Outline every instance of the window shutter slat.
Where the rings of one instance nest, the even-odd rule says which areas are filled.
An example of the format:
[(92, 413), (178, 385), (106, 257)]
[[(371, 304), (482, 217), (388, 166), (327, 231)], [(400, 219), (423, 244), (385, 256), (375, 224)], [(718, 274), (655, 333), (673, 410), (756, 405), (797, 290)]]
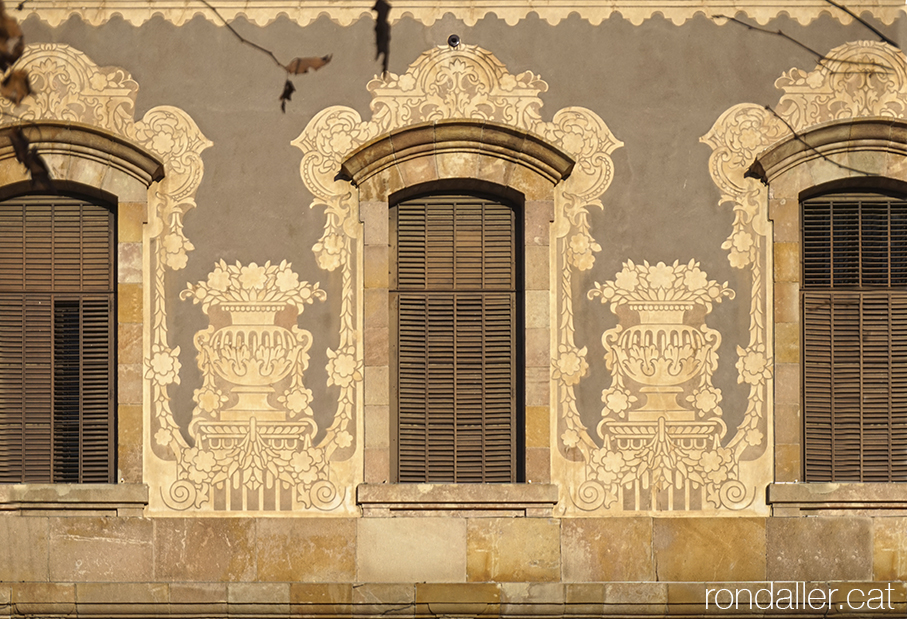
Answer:
[(397, 377), (398, 479), (402, 482), (510, 482), (516, 479), (516, 270), (516, 215), (509, 205), (470, 196), (447, 196), (403, 202), (396, 207), (397, 285)]
[(112, 482), (114, 465), (113, 432), (115, 351), (114, 292), (115, 217), (109, 207), (62, 196), (28, 196), (0, 202), (0, 233), (15, 235), (14, 241), (0, 243), (0, 424), (0, 482)]
[(907, 267), (907, 254), (904, 250), (907, 233), (907, 202), (881, 195), (846, 195), (820, 198), (803, 202), (804, 279), (802, 292), (806, 481), (886, 482), (907, 480), (907, 315), (907, 293), (893, 286), (903, 286)]

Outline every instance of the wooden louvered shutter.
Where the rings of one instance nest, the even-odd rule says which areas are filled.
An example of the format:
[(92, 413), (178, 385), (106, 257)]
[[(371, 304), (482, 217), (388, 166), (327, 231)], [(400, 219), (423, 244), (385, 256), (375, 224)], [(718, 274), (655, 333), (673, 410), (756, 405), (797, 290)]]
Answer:
[(877, 482), (907, 481), (907, 289), (907, 201), (876, 194), (839, 194), (803, 201), (803, 282), (802, 286), (805, 450), (805, 480), (814, 482), (831, 481)]
[(443, 196), (406, 201), (392, 209), (392, 228), (395, 232), (396, 286), (391, 295), (396, 309), (396, 371), (397, 477), (399, 482), (514, 482), (517, 477), (517, 404), (519, 380), (517, 238), (517, 218), (513, 207), (496, 201), (470, 196)]
[(114, 479), (114, 357), (115, 275), (114, 271), (115, 221), (111, 208), (81, 200), (56, 196), (30, 196), (0, 203), (0, 483), (85, 482), (111, 483)]

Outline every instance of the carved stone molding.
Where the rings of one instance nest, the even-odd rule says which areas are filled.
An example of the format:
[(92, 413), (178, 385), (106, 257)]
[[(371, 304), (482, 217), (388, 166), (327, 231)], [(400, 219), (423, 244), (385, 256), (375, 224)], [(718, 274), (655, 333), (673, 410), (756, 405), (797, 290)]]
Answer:
[[(741, 12), (763, 24), (780, 14), (788, 15), (802, 24), (807, 24), (823, 15), (829, 15), (847, 25), (853, 19), (824, 2), (813, 0), (711, 0), (705, 3), (694, 0), (679, 0), (675, 2), (650, 2), (643, 0), (538, 0), (531, 2), (505, 4), (497, 0), (453, 0), (441, 3), (418, 0), (401, 0), (393, 3), (390, 19), (393, 23), (407, 16), (429, 27), (449, 12), (471, 27), (481, 19), (492, 16), (502, 19), (511, 27), (534, 13), (552, 26), (574, 14), (594, 25), (617, 15), (637, 25), (654, 16), (663, 16), (678, 25), (698, 15), (709, 17), (716, 14), (734, 15)], [(74, 13), (93, 25), (100, 25), (117, 14), (133, 25), (139, 25), (158, 15), (179, 26), (199, 15), (214, 22), (217, 18), (202, 6), (180, 0), (94, 0), (90, 2), (75, 0), (32, 0), (25, 5), (25, 14), (34, 13), (55, 27)], [(250, 3), (243, 0), (224, 0), (216, 5), (227, 20), (243, 17), (258, 25), (267, 25), (282, 15), (304, 26), (326, 14), (336, 23), (345, 26), (361, 19), (373, 19), (372, 0), (321, 1), (299, 0), (269, 0)], [(895, 0), (849, 2), (847, 7), (859, 14), (867, 12), (882, 23), (890, 24), (905, 11), (904, 3)]]

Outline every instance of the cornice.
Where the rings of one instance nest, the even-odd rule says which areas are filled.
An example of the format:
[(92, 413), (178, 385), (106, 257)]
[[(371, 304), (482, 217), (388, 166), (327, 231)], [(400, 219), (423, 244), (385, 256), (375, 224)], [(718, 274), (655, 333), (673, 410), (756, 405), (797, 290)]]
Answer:
[[(621, 17), (636, 25), (658, 15), (679, 25), (696, 16), (743, 15), (763, 25), (778, 15), (785, 15), (805, 25), (825, 14), (847, 25), (853, 19), (823, 0), (657, 0), (448, 0), (441, 4), (434, 0), (395, 0), (389, 18), (392, 24), (408, 17), (429, 27), (447, 14), (452, 14), (470, 27), (485, 17), (494, 16), (513, 26), (534, 13), (552, 26), (574, 14), (595, 26), (607, 19)], [(133, 25), (140, 25), (158, 15), (174, 25), (182, 25), (197, 16), (217, 22), (216, 15), (194, 0), (30, 0), (17, 15), (25, 18), (34, 14), (53, 27), (76, 15), (92, 25), (101, 25), (117, 15)], [(283, 16), (305, 27), (324, 15), (339, 25), (347, 26), (361, 19), (373, 19), (373, 0), (219, 0), (215, 6), (228, 21), (242, 17), (261, 27)], [(902, 0), (861, 0), (847, 4), (857, 14), (867, 12), (883, 24), (890, 24), (907, 10)]]

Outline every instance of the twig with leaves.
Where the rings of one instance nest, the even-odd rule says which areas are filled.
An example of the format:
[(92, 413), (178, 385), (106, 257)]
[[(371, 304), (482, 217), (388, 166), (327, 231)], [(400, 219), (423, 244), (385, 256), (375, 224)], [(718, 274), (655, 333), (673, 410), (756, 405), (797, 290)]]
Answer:
[(382, 75), (386, 75), (388, 71), (388, 62), (390, 38), (390, 26), (388, 18), (391, 9), (391, 5), (385, 0), (377, 0), (372, 10), (376, 11), (376, 22), (375, 26), (376, 42), (376, 61), (382, 56)]
[(331, 61), (332, 55), (330, 54), (320, 57), (297, 57), (287, 64), (283, 64), (272, 51), (243, 37), (208, 0), (198, 0), (220, 19), (224, 26), (242, 43), (248, 45), (270, 57), (276, 64), (286, 72), (287, 77), (279, 99), (281, 103), (281, 109), (284, 113), (286, 109), (286, 102), (291, 100), (292, 95), (296, 89), (290, 78), (291, 75), (304, 74), (311, 70), (316, 71)]

